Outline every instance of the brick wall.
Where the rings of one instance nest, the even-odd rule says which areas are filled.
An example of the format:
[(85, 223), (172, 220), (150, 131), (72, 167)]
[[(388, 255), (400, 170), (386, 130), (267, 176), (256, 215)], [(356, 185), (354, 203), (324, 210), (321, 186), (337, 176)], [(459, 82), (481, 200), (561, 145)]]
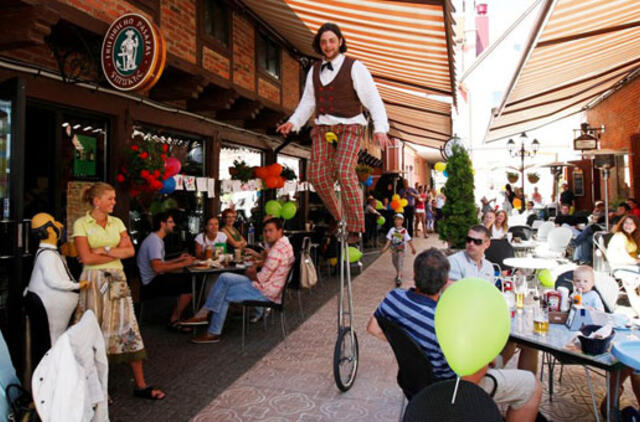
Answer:
[(205, 46), (204, 45), (202, 55), (202, 66), (207, 70), (217, 75), (226, 79), (230, 79), (230, 60), (226, 57), (219, 54), (213, 50)]
[[(603, 101), (587, 112), (587, 122), (593, 127), (597, 127), (604, 123), (606, 129), (601, 139), (600, 148), (605, 149), (625, 149), (630, 152), (635, 152), (637, 146), (631, 144), (632, 137), (640, 134), (640, 77), (636, 79)], [(636, 198), (640, 198), (640, 180), (634, 177), (640, 170), (640, 156), (634, 154), (629, 157), (629, 169), (631, 176), (631, 193)], [(609, 180), (610, 199), (624, 195), (624, 181), (615, 170)]]
[(39, 45), (41, 46), (36, 46), (18, 49), (8, 50), (0, 52), (0, 55), (12, 58), (23, 62), (36, 64), (41, 67), (57, 72), (59, 71), (59, 68), (52, 51), (47, 45)]
[(296, 107), (299, 101), (301, 93), (300, 82), (300, 65), (287, 51), (283, 51), (282, 56), (282, 84), (284, 88), (282, 98), (282, 104), (285, 109), (292, 112)]
[(142, 14), (148, 18), (153, 19), (146, 13), (142, 12), (139, 8), (124, 0), (111, 0), (107, 1), (97, 0), (58, 0), (62, 3), (67, 4), (88, 14), (97, 19), (110, 23), (122, 14), (129, 13), (138, 13)]
[(233, 82), (238, 85), (251, 91), (255, 91), (255, 31), (251, 22), (245, 18), (234, 13), (233, 16)]
[(258, 92), (259, 96), (263, 97), (276, 104), (280, 104), (280, 87), (262, 77), (259, 77), (258, 82)]
[(167, 43), (167, 51), (192, 63), (196, 63), (196, 9), (195, 0), (162, 0), (161, 13), (161, 27)]

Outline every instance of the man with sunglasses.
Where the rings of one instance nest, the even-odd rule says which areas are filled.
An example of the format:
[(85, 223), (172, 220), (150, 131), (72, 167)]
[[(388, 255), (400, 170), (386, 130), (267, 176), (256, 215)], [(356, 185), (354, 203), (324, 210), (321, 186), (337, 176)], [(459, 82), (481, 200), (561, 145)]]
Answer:
[(494, 275), (494, 270), (492, 265), (484, 256), (485, 251), (489, 247), (491, 234), (487, 228), (482, 225), (474, 225), (469, 230), (466, 239), (466, 245), (465, 249), (448, 257), (451, 268), (449, 274), (449, 280), (456, 281), (468, 277), (473, 277), (485, 279), (492, 282)]

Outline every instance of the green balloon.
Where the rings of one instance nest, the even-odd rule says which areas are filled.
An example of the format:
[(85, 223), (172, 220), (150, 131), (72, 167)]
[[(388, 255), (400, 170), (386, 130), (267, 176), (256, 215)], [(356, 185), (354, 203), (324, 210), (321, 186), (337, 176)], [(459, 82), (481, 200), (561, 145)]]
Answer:
[(475, 373), (493, 360), (501, 351), (508, 340), (510, 329), (510, 317), (506, 301), (500, 292), (493, 284), (478, 278), (466, 278), (454, 283), (444, 291), (438, 302), (435, 314), (435, 330), (437, 339), (444, 355), (451, 369), (459, 376), (467, 376)]
[(376, 201), (376, 210), (380, 210), (384, 208), (384, 207), (381, 201), (377, 200)]
[(281, 216), (282, 205), (278, 201), (274, 200), (271, 200), (266, 203), (265, 208), (266, 213), (271, 216), (278, 218)]
[(292, 219), (295, 215), (297, 211), (297, 207), (295, 203), (293, 202), (286, 202), (283, 206), (282, 204), (281, 216), (283, 219), (288, 220)]
[(349, 259), (350, 264), (351, 263), (359, 262), (363, 255), (362, 251), (361, 251), (355, 247), (351, 246), (349, 246), (347, 252)]
[(168, 198), (162, 202), (162, 211), (166, 211), (178, 208), (178, 204), (176, 200), (175, 199), (170, 197), (171, 198)]
[(162, 212), (163, 208), (163, 203), (159, 201), (155, 201), (150, 204), (149, 211), (151, 214), (152, 215), (158, 214), (158, 213)]
[(552, 288), (553, 288), (555, 284), (553, 278), (549, 269), (541, 269), (536, 271), (536, 276), (538, 280), (543, 287)]
[(377, 223), (377, 225), (381, 226), (385, 224), (385, 217), (381, 216), (379, 216), (376, 221)]

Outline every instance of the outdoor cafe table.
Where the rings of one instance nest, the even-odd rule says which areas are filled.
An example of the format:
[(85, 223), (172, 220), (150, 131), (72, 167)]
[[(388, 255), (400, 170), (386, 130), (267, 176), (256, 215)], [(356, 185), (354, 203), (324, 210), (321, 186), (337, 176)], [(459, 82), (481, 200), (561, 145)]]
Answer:
[(503, 260), (503, 264), (513, 268), (517, 268), (525, 270), (550, 269), (559, 265), (560, 265), (560, 261), (555, 259), (551, 259), (528, 257), (517, 257), (513, 258), (507, 258)]
[(240, 273), (240, 274), (244, 273), (248, 266), (244, 265), (239, 266), (235, 265), (228, 265), (230, 266), (220, 267), (198, 268), (194, 266), (185, 268), (185, 274), (190, 275), (192, 284), (192, 305), (194, 314), (196, 313), (201, 303), (205, 288), (205, 283), (203, 282), (198, 299), (196, 301), (196, 284), (198, 280), (198, 276), (202, 276), (199, 278), (204, 281), (211, 275), (218, 275), (225, 272)]
[(511, 240), (510, 244), (514, 250), (516, 257), (525, 257), (528, 253), (533, 251), (539, 243), (533, 240), (522, 240), (518, 242)]
[[(620, 371), (623, 365), (609, 352), (594, 356), (585, 354), (581, 351), (579, 345), (575, 348), (566, 348), (578, 332), (569, 330), (564, 324), (549, 324), (549, 330), (544, 336), (533, 332), (533, 305), (526, 305), (524, 311), (516, 314), (511, 321), (510, 341), (551, 354), (562, 361), (585, 366), (585, 372), (594, 410), (595, 419), (599, 422), (599, 412), (597, 407), (590, 376), (586, 366), (598, 368), (606, 371), (607, 398), (611, 399), (610, 382), (611, 375), (615, 375), (615, 379), (619, 381)], [(632, 337), (637, 340), (640, 335), (640, 330), (616, 330), (612, 343), (628, 340)], [(617, 412), (619, 390), (618, 386), (619, 382), (616, 382), (613, 407)], [(548, 363), (549, 370), (548, 377), (553, 377), (553, 362)], [(613, 420), (611, 415), (607, 414), (607, 421)]]

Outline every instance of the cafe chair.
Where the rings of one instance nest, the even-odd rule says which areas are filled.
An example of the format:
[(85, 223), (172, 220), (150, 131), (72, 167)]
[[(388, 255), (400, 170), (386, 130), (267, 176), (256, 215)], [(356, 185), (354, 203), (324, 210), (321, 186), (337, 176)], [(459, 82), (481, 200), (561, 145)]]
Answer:
[(620, 287), (617, 281), (606, 272), (594, 271), (595, 277), (594, 290), (600, 295), (607, 313), (614, 313), (620, 294)]
[(566, 227), (553, 227), (548, 234), (546, 243), (538, 246), (535, 251), (535, 255), (538, 257), (547, 258), (560, 258), (564, 257), (567, 247), (572, 239), (572, 230)]
[(451, 404), (456, 381), (456, 379), (433, 383), (421, 391), (412, 399), (407, 407), (403, 420), (405, 422), (429, 422), (433, 421), (462, 422), (502, 422), (503, 418), (496, 404), (490, 395), (478, 386), (468, 381), (460, 380), (454, 404)]
[(513, 226), (508, 229), (508, 232), (513, 234), (513, 238), (520, 238), (521, 240), (525, 240), (527, 241), (532, 239), (533, 235), (533, 230), (531, 227), (524, 225), (519, 225), (517, 226)]
[(640, 285), (640, 268), (636, 266), (626, 266), (613, 269), (612, 271), (614, 279), (620, 280), (629, 301), (631, 307), (636, 314), (636, 315), (640, 316), (640, 296), (638, 293), (638, 288)]
[(508, 241), (507, 239), (491, 239), (490, 246), (486, 249), (485, 254), (485, 258), (493, 264), (498, 264), (504, 270), (510, 270), (511, 268), (503, 263), (503, 260), (507, 258), (511, 258), (515, 256), (515, 252), (514, 249)]
[(244, 351), (247, 328), (247, 309), (251, 307), (262, 307), (271, 309), (280, 313), (282, 337), (286, 348), (286, 336), (285, 313), (285, 306), (287, 289), (291, 287), (294, 273), (295, 262), (288, 274), (282, 294), (282, 300), (279, 304), (271, 301), (247, 300), (240, 303), (242, 310), (242, 350)]
[(398, 365), (397, 382), (404, 394), (401, 406), (401, 417), (404, 409), (405, 399), (409, 401), (420, 391), (435, 381), (429, 359), (418, 344), (396, 323), (386, 318), (380, 316), (376, 316), (377, 321), (389, 343), (394, 353)]
[(541, 226), (546, 222), (542, 220), (534, 220), (531, 225), (531, 227), (534, 231), (538, 231), (540, 227)]
[(555, 229), (555, 225), (552, 221), (548, 221), (543, 223), (538, 227), (537, 236), (537, 240), (540, 241), (546, 241), (549, 233), (554, 227)]

